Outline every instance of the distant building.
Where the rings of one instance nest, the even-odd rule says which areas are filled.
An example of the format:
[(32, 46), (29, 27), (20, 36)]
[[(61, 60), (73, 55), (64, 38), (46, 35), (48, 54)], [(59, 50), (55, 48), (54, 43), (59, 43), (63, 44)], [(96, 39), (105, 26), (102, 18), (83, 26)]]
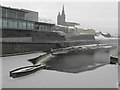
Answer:
[(79, 27), (75, 27), (74, 33), (78, 35), (95, 35), (95, 30), (93, 29), (85, 28)]
[(58, 13), (57, 20), (57, 25), (69, 26), (73, 26), (80, 25), (79, 23), (73, 22), (66, 22), (66, 17), (64, 8), (64, 4), (63, 6), (61, 15), (60, 12)]

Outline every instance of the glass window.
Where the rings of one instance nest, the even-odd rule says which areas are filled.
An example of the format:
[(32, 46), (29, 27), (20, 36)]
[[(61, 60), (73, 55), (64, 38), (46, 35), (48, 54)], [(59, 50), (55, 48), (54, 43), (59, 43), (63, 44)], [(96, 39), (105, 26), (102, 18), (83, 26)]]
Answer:
[(21, 29), (23, 28), (23, 26), (22, 22), (19, 21), (18, 24), (18, 28)]
[(42, 30), (42, 25), (39, 25), (39, 30)]
[(6, 9), (3, 9), (2, 7), (2, 17), (6, 17)]
[(44, 31), (46, 31), (46, 26), (44, 26)]
[(7, 28), (7, 20), (2, 20), (2, 24), (3, 28)]
[(45, 26), (43, 24), (43, 30), (45, 30)]
[(8, 20), (8, 26), (9, 28), (13, 28), (13, 21), (9, 20)]
[(23, 22), (23, 29), (26, 29), (26, 22)]
[(17, 21), (15, 21), (13, 22), (14, 28), (17, 28)]
[(49, 25), (48, 30), (51, 31), (51, 26), (50, 27)]
[(31, 24), (29, 23), (27, 23), (27, 29), (31, 29)]
[(50, 30), (48, 25), (46, 29), (48, 30), (46, 31), (50, 31)]
[(39, 28), (39, 25), (35, 25), (35, 29), (39, 30), (40, 26)]
[(2, 27), (2, 19), (0, 19), (0, 30)]
[(16, 18), (16, 11), (7, 9), (7, 18)]
[(34, 24), (32, 23), (27, 23), (27, 29), (33, 29), (34, 28)]
[(24, 20), (25, 18), (25, 13), (23, 12), (17, 12), (17, 19), (19, 19)]
[(31, 23), (31, 29), (35, 28), (34, 27), (33, 23)]
[(45, 31), (44, 30), (44, 26), (42, 25), (41, 25), (41, 30)]

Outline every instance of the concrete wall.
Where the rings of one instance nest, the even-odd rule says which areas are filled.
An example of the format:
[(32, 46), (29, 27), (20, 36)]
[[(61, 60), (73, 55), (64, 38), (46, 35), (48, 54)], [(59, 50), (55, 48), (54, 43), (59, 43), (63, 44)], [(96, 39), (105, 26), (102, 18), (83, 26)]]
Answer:
[[(23, 53), (28, 52), (43, 51), (48, 51), (52, 48), (57, 48), (61, 47), (62, 44), (64, 47), (63, 42), (61, 45), (57, 43), (59, 43), (59, 41), (61, 41), (65, 40), (65, 37), (63, 37), (58, 34), (54, 32), (41, 31), (23, 30), (6, 30), (8, 29), (4, 30), (6, 29), (2, 30), (3, 31), (2, 34), (3, 35), (0, 44), (2, 41), (2, 53), (3, 55), (10, 54)], [(57, 40), (58, 42), (56, 42)]]
[(95, 39), (93, 35), (76, 35), (74, 36), (70, 36), (66, 37), (67, 41), (77, 41), (75, 40), (81, 41), (85, 40), (85, 41), (89, 40), (88, 41), (92, 40), (96, 40)]
[(40, 32), (36, 33), (38, 32), (33, 32), (33, 36), (32, 39), (33, 43), (58, 43), (64, 41), (65, 41), (65, 37), (64, 36), (60, 36), (59, 34), (55, 32), (50, 32), (42, 31), (39, 33)]
[(0, 38), (0, 42), (24, 42), (29, 43), (27, 42), (32, 42), (32, 37), (13, 37), (9, 38)]
[(21, 54), (26, 52), (30, 52), (43, 51), (48, 51), (52, 48), (56, 48), (56, 44), (54, 43), (55, 44), (51, 43), (36, 43), (38, 44), (32, 43), (2, 43), (2, 55), (4, 56), (9, 54), (13, 54), (13, 55), (18, 53), (22, 53)]
[(6, 38), (17, 37), (31, 37), (32, 35), (32, 30), (22, 30), (8, 29), (2, 29), (2, 38)]
[(4, 30), (6, 29), (2, 30), (3, 31), (2, 34), (3, 36), (1, 37), (5, 39), (2, 40), (6, 41), (5, 40), (8, 42), (8, 40), (10, 40), (11, 43), (11, 39), (10, 39), (7, 38), (12, 38), (15, 40), (12, 40), (17, 42), (20, 41), (22, 42), (23, 41), (30, 42), (30, 40), (32, 39), (31, 43), (32, 42), (33, 43), (52, 43), (65, 41), (65, 37), (60, 35), (59, 34), (55, 32), (41, 31), (35, 31), (29, 30), (31, 31), (27, 30), (6, 30), (8, 29)]

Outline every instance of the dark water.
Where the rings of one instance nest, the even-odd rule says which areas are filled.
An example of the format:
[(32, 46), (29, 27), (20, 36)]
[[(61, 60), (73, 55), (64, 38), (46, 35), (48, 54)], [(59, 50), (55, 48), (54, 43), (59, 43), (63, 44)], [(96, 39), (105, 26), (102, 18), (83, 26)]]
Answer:
[(101, 66), (108, 64), (110, 61), (110, 55), (117, 55), (118, 52), (116, 51), (118, 50), (117, 47), (118, 46), (114, 46), (110, 49), (100, 49), (92, 50), (82, 51), (78, 53), (75, 53), (63, 55), (54, 55), (53, 57), (49, 58), (45, 64), (50, 67), (47, 69), (50, 70), (54, 70), (64, 72), (73, 73), (77, 73), (90, 70), (93, 70)]

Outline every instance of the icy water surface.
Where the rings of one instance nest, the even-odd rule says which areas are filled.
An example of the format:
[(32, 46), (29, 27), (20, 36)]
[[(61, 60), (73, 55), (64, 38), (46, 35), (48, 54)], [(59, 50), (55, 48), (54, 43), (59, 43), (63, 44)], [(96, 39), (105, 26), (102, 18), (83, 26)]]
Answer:
[[(110, 55), (114, 55), (117, 56), (117, 46), (114, 46), (110, 49), (106, 48), (108, 49), (101, 48), (103, 49), (90, 50), (82, 51), (78, 53), (79, 52), (75, 53), (68, 54), (62, 55), (51, 55), (47, 58), (43, 61), (45, 61), (44, 63), (48, 66), (49, 66), (48, 70), (54, 70), (64, 72), (73, 73), (77, 73), (89, 70), (92, 70), (101, 66), (108, 64), (110, 61)], [(35, 59), (34, 62), (35, 64)], [(40, 60), (42, 60), (41, 58)], [(38, 63), (38, 60), (37, 61)]]
[[(41, 70), (35, 73), (31, 74), (30, 75), (14, 79), (9, 76), (9, 71), (23, 66), (32, 65), (32, 63), (28, 61), (29, 59), (34, 58), (40, 56), (40, 53), (22, 55), (6, 57), (3, 57), (2, 62), (2, 85), (5, 88), (15, 88), (13, 87), (20, 88), (44, 88), (50, 88), (57, 87), (55, 88), (66, 87), (80, 87), (78, 88), (87, 87), (89, 88), (94, 87), (116, 87), (117, 77), (117, 71), (116, 66), (114, 69), (114, 66), (107, 66), (105, 64), (109, 63), (109, 56), (112, 55), (117, 55), (117, 47), (112, 47), (111, 49), (107, 49), (91, 50), (83, 52), (73, 54), (65, 55), (51, 56), (50, 58), (46, 58), (45, 61), (46, 65), (50, 66), (49, 67), (48, 70)], [(102, 69), (101, 65), (104, 65), (109, 68), (108, 69), (106, 68)], [(111, 80), (111, 82), (108, 81)]]

